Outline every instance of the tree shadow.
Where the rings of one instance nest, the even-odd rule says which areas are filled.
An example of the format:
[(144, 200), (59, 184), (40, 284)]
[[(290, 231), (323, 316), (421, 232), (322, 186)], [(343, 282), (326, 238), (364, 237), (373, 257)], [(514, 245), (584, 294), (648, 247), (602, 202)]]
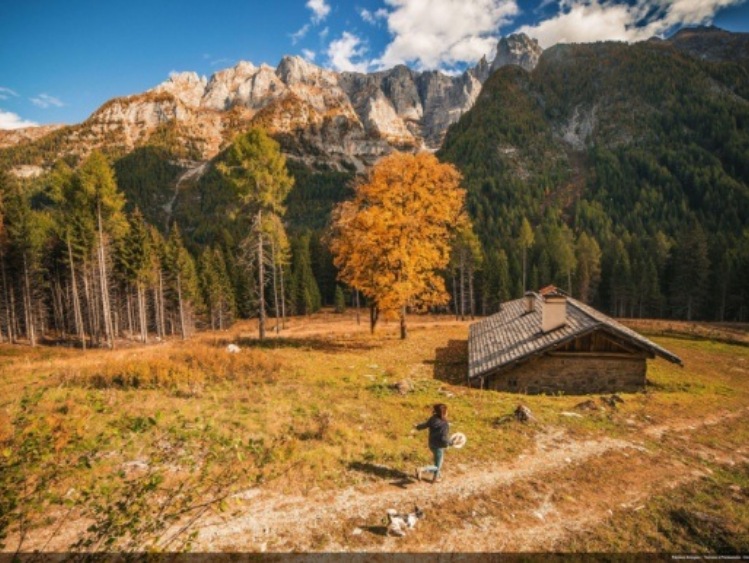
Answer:
[(409, 475), (402, 471), (381, 465), (363, 462), (352, 462), (347, 466), (351, 470), (362, 472), (386, 480), (390, 480), (392, 485), (404, 488), (416, 481)]
[(432, 363), (434, 378), (453, 385), (464, 385), (467, 383), (468, 363), (468, 353), (467, 340), (449, 340), (445, 347), (435, 349), (435, 360), (425, 363)]
[(215, 340), (213, 346), (220, 348), (224, 348), (230, 344), (234, 344), (242, 348), (265, 349), (275, 349), (284, 348), (321, 351), (331, 353), (336, 353), (356, 351), (367, 351), (376, 348), (375, 344), (361, 341), (357, 341), (310, 338), (272, 337), (262, 340), (250, 337), (241, 337), (239, 338), (223, 338)]

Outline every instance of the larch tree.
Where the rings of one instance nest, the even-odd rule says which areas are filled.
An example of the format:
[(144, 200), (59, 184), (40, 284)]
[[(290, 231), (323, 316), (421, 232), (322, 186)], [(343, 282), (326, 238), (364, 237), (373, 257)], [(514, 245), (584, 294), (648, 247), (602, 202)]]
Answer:
[(96, 251), (102, 314), (107, 344), (110, 349), (114, 348), (115, 330), (112, 315), (111, 297), (109, 287), (109, 268), (108, 264), (109, 244), (112, 237), (122, 236), (127, 229), (127, 222), (122, 211), (126, 200), (118, 189), (112, 169), (104, 156), (95, 150), (81, 166), (77, 174), (78, 184), (85, 195), (95, 218), (97, 243)]
[(293, 185), (293, 179), (288, 173), (285, 159), (280, 150), (280, 146), (261, 129), (252, 129), (246, 133), (238, 136), (223, 156), (217, 167), (226, 180), (233, 186), (240, 202), (240, 212), (252, 216), (251, 236), (256, 240), (254, 244), (256, 255), (259, 331), (259, 338), (264, 340), (266, 329), (265, 280), (266, 250), (263, 214), (283, 215), (285, 211), (283, 203)]
[(449, 297), (438, 271), (447, 267), (450, 258), (451, 235), (463, 211), (465, 192), (460, 186), (461, 176), (452, 165), (440, 163), (436, 157), (428, 153), (410, 154), (396, 153), (380, 160), (370, 172), (368, 180), (356, 186), (354, 199), (338, 205), (334, 211), (330, 245), (335, 264), (339, 269), (339, 279), (369, 298), (371, 308), (370, 325), (373, 332), (380, 312), (400, 316), (400, 338), (407, 338), (406, 307), (418, 309), (446, 303)]

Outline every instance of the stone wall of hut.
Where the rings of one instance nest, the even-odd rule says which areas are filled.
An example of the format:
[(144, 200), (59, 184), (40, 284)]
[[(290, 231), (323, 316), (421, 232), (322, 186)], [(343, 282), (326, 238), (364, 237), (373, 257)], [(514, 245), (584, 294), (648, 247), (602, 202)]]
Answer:
[(626, 356), (622, 354), (585, 356), (557, 354), (543, 356), (525, 363), (511, 370), (487, 377), (485, 386), (494, 390), (532, 394), (555, 394), (578, 395), (597, 393), (634, 392), (644, 389), (646, 377), (646, 357), (637, 355)]

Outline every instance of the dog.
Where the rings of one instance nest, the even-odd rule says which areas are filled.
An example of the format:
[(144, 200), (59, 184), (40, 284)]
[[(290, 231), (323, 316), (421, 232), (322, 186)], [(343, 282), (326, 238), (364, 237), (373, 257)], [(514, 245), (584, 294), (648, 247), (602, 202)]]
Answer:
[(387, 530), (387, 535), (393, 535), (401, 537), (406, 535), (407, 530), (413, 529), (418, 521), (424, 517), (424, 513), (419, 507), (415, 507), (414, 512), (403, 514), (404, 513), (399, 513), (394, 509), (388, 509), (387, 512), (388, 523)]

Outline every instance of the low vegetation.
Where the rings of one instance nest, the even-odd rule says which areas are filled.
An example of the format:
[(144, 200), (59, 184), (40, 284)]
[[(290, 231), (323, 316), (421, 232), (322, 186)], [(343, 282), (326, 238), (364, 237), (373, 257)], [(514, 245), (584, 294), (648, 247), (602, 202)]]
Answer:
[[(527, 544), (494, 544), (494, 549), (616, 550), (745, 550), (749, 513), (729, 499), (746, 497), (749, 384), (749, 347), (692, 337), (656, 337), (656, 341), (683, 357), (684, 369), (659, 361), (651, 362), (646, 392), (622, 395), (623, 402), (610, 407), (597, 397), (522, 396), (471, 389), (465, 386), (467, 324), (448, 317), (410, 318), (411, 340), (400, 341), (396, 323), (387, 324), (374, 336), (349, 313), (327, 313), (292, 321), (288, 329), (259, 343), (253, 323), (240, 323), (228, 331), (201, 334), (186, 343), (175, 341), (108, 351), (0, 345), (0, 542), (5, 550), (184, 550), (199, 547), (196, 523), (215, 517), (228, 518), (253, 507), (248, 491), (315, 498), (322, 491), (374, 493), (428, 459), (425, 436), (411, 432), (412, 423), (425, 419), (433, 402), (447, 402), (453, 429), (470, 437), (465, 449), (448, 452), (446, 485), (459, 466), (467, 474), (520, 464), (534, 452), (540, 435), (559, 433), (572, 441), (619, 439), (639, 443), (650, 452), (636, 463), (617, 453), (535, 479), (559, 499), (557, 511), (578, 493), (597, 498), (617, 489), (628, 466), (632, 487), (647, 491), (637, 513), (611, 506), (612, 514), (556, 538)], [(513, 506), (519, 519), (503, 521), (506, 526), (519, 526), (527, 517), (527, 479), (441, 506), (438, 494), (434, 503), (448, 521), (460, 521), (470, 509)], [(383, 540), (375, 533), (347, 539), (339, 529), (320, 543), (297, 544), (298, 549), (330, 549), (334, 540), (353, 549), (377, 549)], [(667, 492), (663, 489), (672, 458), (703, 475)], [(415, 536), (406, 539), (399, 549), (428, 550), (441, 522), (427, 519)], [(532, 409), (537, 422), (526, 425), (507, 419), (520, 402)], [(689, 422), (711, 419), (713, 424), (685, 441), (678, 433)], [(580, 402), (591, 399), (594, 410), (575, 409)], [(621, 529), (628, 534), (612, 544), (612, 534)], [(238, 354), (227, 351), (230, 342), (240, 347)]]

